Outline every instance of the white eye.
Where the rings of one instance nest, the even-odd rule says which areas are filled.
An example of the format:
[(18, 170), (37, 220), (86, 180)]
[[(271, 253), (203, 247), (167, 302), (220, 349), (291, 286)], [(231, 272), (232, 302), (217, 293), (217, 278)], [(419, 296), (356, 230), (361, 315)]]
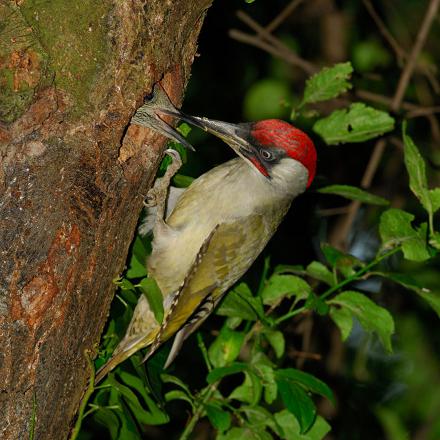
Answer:
[(260, 153), (263, 159), (266, 159), (264, 160), (269, 161), (273, 159), (273, 156), (271, 152), (267, 150), (261, 148)]

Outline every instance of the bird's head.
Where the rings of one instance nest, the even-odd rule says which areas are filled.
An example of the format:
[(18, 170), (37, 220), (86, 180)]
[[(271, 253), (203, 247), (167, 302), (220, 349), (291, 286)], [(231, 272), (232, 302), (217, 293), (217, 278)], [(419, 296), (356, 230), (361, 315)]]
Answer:
[(272, 179), (284, 169), (288, 169), (292, 160), (300, 163), (307, 172), (307, 188), (311, 184), (315, 175), (317, 155), (315, 147), (311, 139), (302, 131), (282, 120), (272, 119), (249, 123), (234, 124), (203, 118), (190, 116), (185, 114), (178, 114), (179, 118), (191, 124), (199, 127), (215, 135), (231, 146), (234, 151), (267, 179)]

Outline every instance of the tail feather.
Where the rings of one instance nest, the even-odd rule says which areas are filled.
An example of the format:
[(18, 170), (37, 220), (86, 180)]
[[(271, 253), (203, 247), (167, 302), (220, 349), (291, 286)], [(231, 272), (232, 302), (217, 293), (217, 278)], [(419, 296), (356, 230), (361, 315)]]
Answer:
[(111, 357), (97, 372), (95, 378), (95, 384), (97, 384), (104, 379), (106, 375), (112, 371), (115, 367), (141, 349), (146, 347), (152, 344), (156, 337), (157, 331), (148, 333), (148, 335), (140, 335), (134, 338), (127, 339), (125, 338), (119, 343)]

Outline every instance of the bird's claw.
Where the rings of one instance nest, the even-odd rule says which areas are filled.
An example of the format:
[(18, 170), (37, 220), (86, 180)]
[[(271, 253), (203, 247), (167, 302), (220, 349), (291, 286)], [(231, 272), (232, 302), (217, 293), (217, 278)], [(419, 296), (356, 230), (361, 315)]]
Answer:
[(167, 198), (168, 189), (172, 178), (176, 173), (181, 166), (182, 162), (180, 155), (176, 150), (171, 149), (167, 149), (164, 153), (170, 157), (172, 161), (169, 165), (163, 177), (157, 179), (153, 187), (148, 192), (145, 200), (143, 203), (145, 207), (149, 208), (158, 206), (160, 208), (158, 211), (158, 215), (161, 215), (162, 211), (164, 211), (166, 196)]

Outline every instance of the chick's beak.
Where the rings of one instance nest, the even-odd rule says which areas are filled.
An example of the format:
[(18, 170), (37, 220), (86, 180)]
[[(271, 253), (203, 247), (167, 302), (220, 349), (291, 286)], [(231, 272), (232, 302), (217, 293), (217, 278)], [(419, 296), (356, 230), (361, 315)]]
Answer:
[(194, 147), (175, 129), (161, 118), (158, 113), (161, 113), (179, 117), (179, 112), (171, 102), (165, 91), (159, 85), (155, 85), (152, 95), (144, 105), (139, 108), (131, 119), (131, 123), (147, 127), (152, 129), (173, 140), (178, 142), (191, 151), (195, 151)]

